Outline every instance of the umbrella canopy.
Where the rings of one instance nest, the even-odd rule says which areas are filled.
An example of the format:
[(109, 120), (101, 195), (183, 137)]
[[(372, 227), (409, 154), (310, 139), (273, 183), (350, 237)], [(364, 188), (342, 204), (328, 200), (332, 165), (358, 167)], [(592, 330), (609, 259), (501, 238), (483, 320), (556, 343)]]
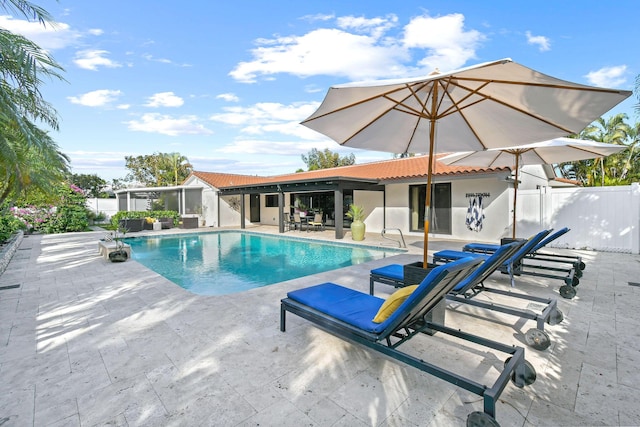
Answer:
[(489, 167), (515, 167), (512, 237), (516, 238), (516, 210), (519, 166), (538, 164), (553, 164), (604, 157), (624, 150), (627, 146), (602, 143), (598, 142), (568, 138), (557, 138), (552, 140), (498, 149), (490, 149), (482, 151), (464, 152), (452, 154), (438, 159), (447, 165)]
[(429, 211), (434, 152), (472, 151), (513, 146), (516, 134), (517, 141), (523, 144), (559, 137), (578, 132), (630, 95), (630, 91), (598, 88), (572, 83), (549, 76), (506, 59), (443, 73), (435, 72), (425, 77), (346, 84), (331, 87), (318, 110), (301, 124), (326, 135), (342, 145), (358, 148), (396, 153), (429, 153), (431, 159), (428, 170), (424, 239), (424, 259), (426, 264), (428, 245)]

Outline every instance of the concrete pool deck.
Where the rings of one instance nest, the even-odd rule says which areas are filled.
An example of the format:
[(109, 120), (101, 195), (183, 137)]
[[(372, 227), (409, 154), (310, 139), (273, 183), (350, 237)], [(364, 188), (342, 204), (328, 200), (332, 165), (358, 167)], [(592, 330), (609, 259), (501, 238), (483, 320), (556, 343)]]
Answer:
[[(0, 356), (0, 424), (4, 426), (140, 426), (183, 426), (204, 425), (237, 426), (464, 426), (468, 413), (482, 409), (481, 398), (432, 376), (325, 333), (297, 316), (288, 315), (286, 334), (279, 331), (279, 302), (290, 290), (329, 281), (368, 292), (369, 270), (392, 262), (412, 262), (420, 259), (420, 238), (406, 236), (409, 253), (226, 296), (195, 296), (136, 262), (110, 263), (98, 255), (97, 242), (104, 232), (26, 236), (0, 279)], [(561, 324), (545, 328), (553, 341), (545, 352), (526, 348), (526, 359), (537, 369), (537, 382), (522, 389), (508, 384), (497, 406), (497, 420), (502, 426), (591, 425), (623, 426), (640, 424), (640, 285), (640, 261), (639, 255), (579, 251), (588, 263), (574, 299), (566, 300), (557, 295), (561, 280), (530, 277), (516, 278), (516, 291), (544, 297), (556, 297), (566, 319)], [(496, 354), (438, 336), (414, 338), (402, 348), (442, 366), (480, 380), (497, 375), (503, 362)], [(446, 324), (508, 344), (522, 345), (523, 335), (535, 322), (467, 306), (448, 305)], [(429, 251), (460, 248), (464, 242), (431, 239)], [(332, 231), (286, 234), (332, 240)], [(507, 277), (496, 273), (490, 278), (491, 286), (509, 288)], [(375, 294), (384, 297), (393, 289), (378, 284)], [(365, 244), (377, 244), (380, 236), (368, 235)], [(257, 227), (255, 231), (274, 232), (274, 227)]]

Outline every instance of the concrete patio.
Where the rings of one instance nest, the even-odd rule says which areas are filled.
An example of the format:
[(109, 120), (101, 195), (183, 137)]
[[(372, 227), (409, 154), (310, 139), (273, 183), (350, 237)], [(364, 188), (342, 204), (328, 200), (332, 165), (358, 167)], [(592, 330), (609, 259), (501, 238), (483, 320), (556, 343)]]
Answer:
[[(482, 410), (482, 399), (444, 381), (327, 334), (302, 319), (289, 314), (286, 334), (279, 331), (279, 302), (290, 290), (329, 281), (368, 292), (370, 269), (393, 262), (405, 263), (420, 260), (420, 238), (406, 238), (410, 250), (405, 254), (226, 296), (200, 296), (191, 294), (134, 261), (112, 264), (98, 255), (97, 242), (105, 233), (95, 232), (25, 237), (0, 280), (0, 426), (427, 426), (464, 426), (469, 412)], [(526, 358), (537, 369), (537, 382), (522, 389), (508, 384), (497, 406), (497, 421), (503, 426), (617, 426), (640, 425), (640, 256), (614, 253), (581, 252), (588, 264), (573, 300), (562, 299), (557, 293), (562, 281), (529, 277), (517, 277), (515, 291), (545, 297), (556, 297), (565, 318), (561, 324), (545, 328), (553, 341), (545, 352), (526, 348)], [(413, 338), (403, 350), (478, 380), (497, 377), (504, 361), (494, 353), (437, 335)], [(449, 304), (446, 324), (502, 342), (523, 346), (523, 334), (536, 323), (469, 306)], [(429, 250), (460, 249), (464, 242), (431, 240)], [(489, 285), (509, 289), (508, 276), (493, 274)], [(333, 240), (331, 231), (288, 235)], [(376, 294), (384, 297), (394, 289), (378, 284)], [(366, 244), (380, 244), (379, 236), (367, 235)], [(259, 227), (255, 230), (273, 233), (275, 227)]]

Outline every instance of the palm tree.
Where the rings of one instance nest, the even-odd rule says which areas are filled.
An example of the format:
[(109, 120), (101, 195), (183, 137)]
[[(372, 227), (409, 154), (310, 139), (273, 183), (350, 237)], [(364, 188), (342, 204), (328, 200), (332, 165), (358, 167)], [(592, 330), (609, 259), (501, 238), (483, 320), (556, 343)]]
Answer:
[(626, 153), (626, 157), (622, 171), (621, 177), (626, 183), (635, 182), (640, 176), (639, 152), (638, 148), (640, 145), (640, 122), (636, 122), (636, 124), (630, 128), (628, 135), (629, 140), (628, 147), (629, 147)]
[(43, 131), (31, 125), (33, 128), (28, 131), (41, 143), (36, 145), (26, 143), (24, 133), (20, 132), (17, 127), (11, 128), (5, 127), (0, 132), (10, 148), (7, 152), (8, 158), (3, 156), (0, 165), (0, 207), (8, 198), (16, 198), (28, 188), (34, 188), (46, 192), (56, 185), (64, 180), (69, 168), (67, 156), (60, 152), (54, 141)]
[[(0, 187), (0, 205), (11, 195), (15, 197), (28, 185), (35, 182), (46, 185), (43, 181), (48, 176), (55, 181), (61, 173), (67, 173), (68, 159), (60, 153), (57, 146), (48, 134), (40, 129), (35, 123), (41, 123), (56, 131), (59, 124), (57, 113), (50, 104), (43, 99), (40, 88), (46, 78), (56, 78), (64, 81), (60, 73), (64, 70), (59, 64), (36, 44), (24, 37), (0, 28), (0, 74), (2, 78), (0, 82), (0, 172), (4, 177), (3, 183)], [(48, 13), (39, 7), (25, 0), (0, 0), (0, 7), (8, 12), (16, 12), (29, 19), (35, 19), (44, 25), (54, 23)]]
[[(601, 117), (593, 123), (585, 128), (577, 137), (581, 139), (589, 140), (620, 145), (625, 145), (631, 131), (631, 129), (626, 122), (627, 118), (626, 114), (621, 113), (610, 117), (606, 120)], [(576, 178), (589, 186), (595, 186), (598, 178), (601, 186), (605, 185), (608, 169), (609, 173), (609, 179), (623, 171), (623, 167), (620, 162), (620, 154), (609, 156), (606, 160), (602, 158), (577, 162), (571, 162), (572, 168), (576, 174)]]
[(167, 163), (169, 172), (171, 172), (171, 181), (173, 185), (179, 185), (189, 174), (192, 170), (192, 166), (189, 162), (187, 157), (181, 155), (180, 153), (175, 152), (173, 153), (164, 154), (165, 160)]

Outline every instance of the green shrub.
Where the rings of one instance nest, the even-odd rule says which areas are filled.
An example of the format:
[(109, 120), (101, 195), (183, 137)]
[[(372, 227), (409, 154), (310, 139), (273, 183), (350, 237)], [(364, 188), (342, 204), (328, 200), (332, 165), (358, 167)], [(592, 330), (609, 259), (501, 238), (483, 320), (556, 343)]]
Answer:
[(6, 241), (17, 231), (24, 228), (24, 224), (9, 211), (5, 210), (0, 210), (0, 243), (4, 243)]
[(162, 218), (173, 218), (174, 226), (178, 226), (180, 215), (178, 212), (169, 210), (154, 210), (150, 211), (118, 211), (115, 215), (111, 216), (111, 222), (112, 226), (117, 227), (120, 219), (143, 219), (149, 217), (157, 219)]
[(60, 202), (57, 207), (54, 217), (46, 224), (45, 231), (48, 233), (56, 233), (85, 231), (88, 226), (88, 221), (86, 205), (86, 197), (81, 189), (74, 185), (61, 187), (58, 191)]

